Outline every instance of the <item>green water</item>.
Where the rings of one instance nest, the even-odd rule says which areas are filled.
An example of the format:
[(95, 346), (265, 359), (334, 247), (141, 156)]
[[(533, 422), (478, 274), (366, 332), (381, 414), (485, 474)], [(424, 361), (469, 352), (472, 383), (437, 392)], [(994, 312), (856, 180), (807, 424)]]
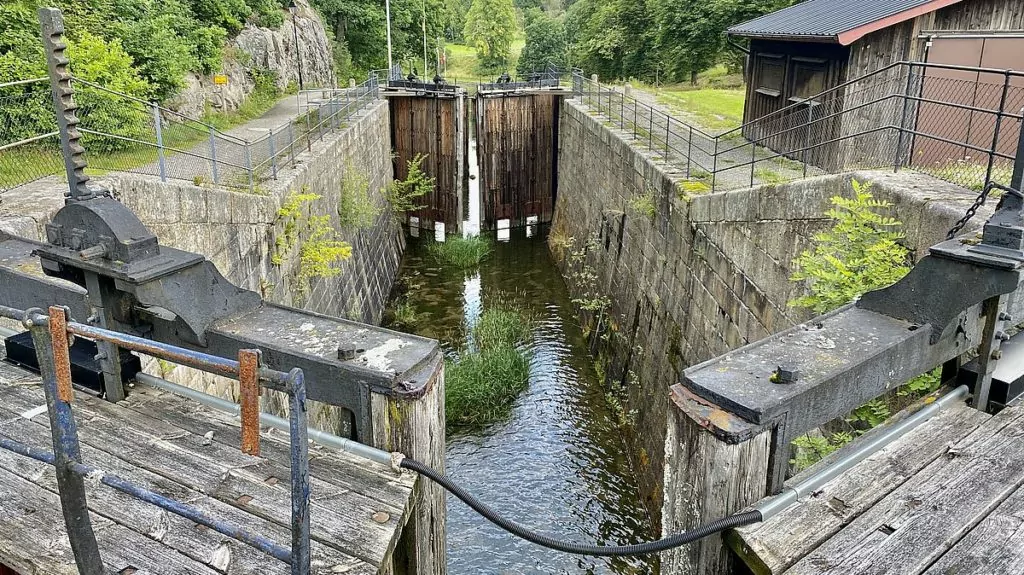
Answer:
[[(461, 347), (464, 334), (498, 290), (515, 294), (537, 318), (529, 348), (532, 360), (529, 387), (517, 400), (507, 419), (479, 430), (449, 430), (447, 445), (447, 473), (497, 511), (543, 533), (582, 542), (606, 544), (629, 544), (651, 539), (650, 520), (638, 496), (639, 489), (614, 412), (608, 406), (564, 283), (548, 252), (543, 230), (534, 226), (512, 231), (507, 241), (496, 241), (494, 251), (476, 271), (464, 272), (440, 269), (428, 258), (426, 246), (434, 238), (410, 238), (399, 285), (420, 316), (413, 332), (440, 340), (449, 354)], [(449, 572), (455, 575), (480, 574), (516, 574), (651, 573), (654, 566), (649, 560), (578, 557), (554, 552), (517, 539), (496, 528), (454, 498), (449, 498), (447, 531)]]

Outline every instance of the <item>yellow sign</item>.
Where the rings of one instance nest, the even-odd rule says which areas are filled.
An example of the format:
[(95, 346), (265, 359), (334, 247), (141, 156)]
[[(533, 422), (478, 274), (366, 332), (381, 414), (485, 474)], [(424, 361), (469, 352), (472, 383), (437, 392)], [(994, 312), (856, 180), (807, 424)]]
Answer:
[(226, 85), (228, 82), (228, 77), (223, 74), (218, 74), (213, 77), (214, 84), (219, 85)]

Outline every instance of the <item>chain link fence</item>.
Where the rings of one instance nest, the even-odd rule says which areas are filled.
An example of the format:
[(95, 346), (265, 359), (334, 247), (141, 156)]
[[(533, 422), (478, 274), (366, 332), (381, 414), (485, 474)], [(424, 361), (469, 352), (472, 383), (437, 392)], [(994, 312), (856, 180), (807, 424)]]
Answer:
[[(333, 131), (343, 129), (351, 118), (379, 96), (376, 77), (372, 77), (354, 88), (304, 91), (297, 96), (300, 110), (296, 118), (268, 129), (266, 134), (253, 140), (239, 138), (202, 121), (104, 86), (76, 78), (73, 82), (80, 130), (91, 173), (126, 172), (156, 176), (165, 181), (171, 179), (255, 191), (261, 182), (276, 178), (280, 169), (294, 165), (296, 156)], [(64, 170), (49, 80), (44, 78), (0, 85), (0, 193), (7, 192), (44, 177), (62, 174)]]
[(606, 125), (620, 129), (653, 153), (655, 159), (686, 177), (683, 187), (690, 192), (729, 190), (761, 184), (775, 184), (814, 175), (880, 168), (917, 170), (970, 189), (981, 190), (991, 183), (1010, 184), (1015, 159), (1019, 152), (1024, 105), (1024, 72), (912, 62), (899, 62), (722, 133), (711, 134), (628, 96), (625, 89), (614, 88), (584, 77), (580, 69), (573, 70), (573, 90), (576, 97), (603, 118)]
[(20, 185), (63, 172), (63, 166), (56, 120), (53, 110), (52, 95), (47, 77), (0, 84), (0, 193)]

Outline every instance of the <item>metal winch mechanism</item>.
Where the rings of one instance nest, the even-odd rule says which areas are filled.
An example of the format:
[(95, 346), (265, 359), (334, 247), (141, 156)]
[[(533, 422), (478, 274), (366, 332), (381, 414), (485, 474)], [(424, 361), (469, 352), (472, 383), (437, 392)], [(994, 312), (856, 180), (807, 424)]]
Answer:
[[(163, 338), (206, 347), (206, 330), (216, 321), (258, 307), (262, 301), (259, 295), (232, 285), (201, 255), (160, 246), (156, 236), (149, 231), (132, 211), (111, 197), (108, 191), (91, 185), (86, 173), (85, 151), (80, 142), (79, 125), (65, 50), (63, 18), (58, 10), (40, 10), (41, 24), (69, 189), (64, 206), (46, 226), (47, 244), (34, 249), (33, 255), (39, 257), (44, 274), (70, 281), (86, 289), (90, 323), (104, 328), (150, 337), (156, 329), (170, 330)], [(118, 350), (112, 344), (100, 342), (97, 358), (102, 369), (106, 396), (114, 402), (124, 397)]]
[[(107, 329), (205, 347), (207, 343), (206, 331), (214, 322), (257, 308), (262, 302), (258, 294), (235, 286), (225, 279), (213, 265), (201, 255), (161, 246), (156, 238), (128, 208), (112, 198), (101, 196), (78, 201), (73, 195), (46, 227), (48, 245), (37, 248), (32, 254), (39, 257), (44, 273), (78, 284), (87, 290), (86, 302), (90, 312), (87, 322)], [(97, 358), (103, 372), (107, 399), (116, 401), (122, 398), (119, 352), (112, 344), (100, 342)]]
[[(0, 304), (18, 309), (65, 306), (76, 320), (139, 337), (225, 357), (237, 357), (239, 350), (259, 348), (266, 368), (285, 370), (300, 367), (306, 376), (308, 398), (346, 409), (352, 416), (341, 420), (341, 433), (361, 441), (372, 437), (371, 394), (412, 399), (425, 395), (442, 358), (436, 341), (264, 302), (258, 293), (233, 285), (203, 255), (163, 246), (131, 210), (92, 182), (85, 173), (86, 166), (63, 37), (63, 21), (58, 9), (42, 8), (40, 15), (69, 189), (63, 206), (46, 227), (46, 244), (0, 234)], [(93, 357), (102, 372), (103, 394), (111, 402), (124, 398), (122, 354), (113, 343), (97, 342)]]
[[(809, 430), (842, 416), (936, 366), (943, 366), (942, 381), (966, 383), (972, 390), (972, 406), (987, 412), (1018, 399), (1024, 389), (1024, 341), (1013, 342), (1007, 332), (1017, 318), (1024, 321), (1024, 302), (1020, 288), (1024, 266), (1024, 196), (1019, 189), (1023, 167), (1019, 161), (1010, 187), (991, 183), (942, 242), (932, 247), (903, 279), (887, 288), (868, 293), (854, 303), (686, 370), (677, 391), (680, 407), (726, 443), (740, 443), (771, 430), (770, 492), (775, 493), (782, 487), (788, 465), (790, 442)], [(995, 189), (1003, 192), (997, 207), (980, 234), (957, 235)], [(965, 367), (959, 364), (976, 350), (978, 357)]]

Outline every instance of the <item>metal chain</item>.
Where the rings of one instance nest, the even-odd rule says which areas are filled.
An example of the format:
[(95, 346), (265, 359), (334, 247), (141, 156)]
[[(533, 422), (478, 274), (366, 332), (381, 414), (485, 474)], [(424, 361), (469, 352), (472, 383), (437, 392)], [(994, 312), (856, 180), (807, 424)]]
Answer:
[(964, 216), (957, 221), (947, 234), (946, 239), (951, 240), (960, 232), (986, 202), (988, 196), (992, 189), (999, 189), (1005, 192), (1019, 197), (1024, 198), (1024, 194), (1019, 190), (994, 182), (989, 182), (985, 187), (970, 207), (966, 211)]
[(976, 214), (978, 210), (984, 205), (988, 195), (991, 190), (991, 186), (986, 186), (978, 196), (970, 207), (966, 210), (965, 215), (956, 222), (947, 234), (946, 239), (951, 240), (959, 233)]

